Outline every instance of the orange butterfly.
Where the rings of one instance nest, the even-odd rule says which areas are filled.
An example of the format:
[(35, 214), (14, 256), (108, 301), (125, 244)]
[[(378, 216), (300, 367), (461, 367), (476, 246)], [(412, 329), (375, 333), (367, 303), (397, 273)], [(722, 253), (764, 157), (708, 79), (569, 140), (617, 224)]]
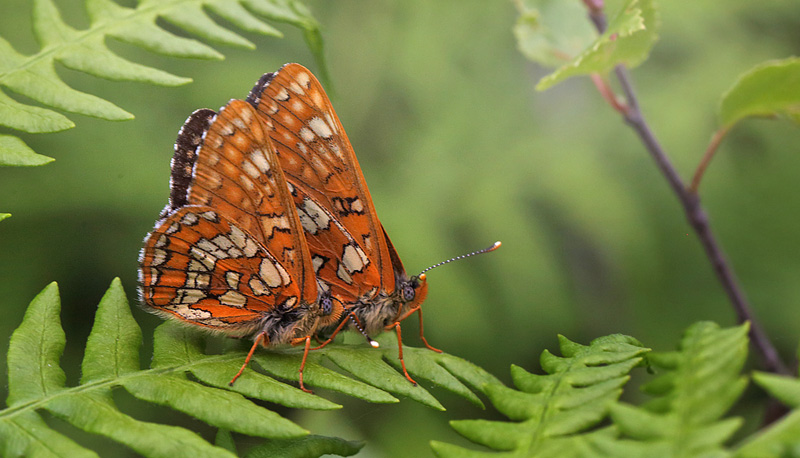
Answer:
[(144, 310), (233, 336), (254, 336), (254, 343), (242, 368), (231, 383), (241, 374), (258, 345), (285, 344), (306, 344), (300, 371), (300, 386), (304, 391), (303, 371), (312, 335), (322, 328), (336, 323), (342, 312), (341, 305), (331, 300), (325, 285), (318, 285), (302, 227), (280, 165), (261, 119), (252, 106), (242, 100), (231, 100), (217, 115), (211, 110), (197, 110), (186, 122), (177, 139), (172, 164), (170, 204), (165, 208), (153, 232), (147, 236), (140, 258), (140, 296)]
[(399, 357), (406, 378), (416, 384), (407, 372), (403, 358), (400, 322), (415, 312), (419, 314), (421, 339), (430, 350), (442, 352), (428, 344), (423, 334), (421, 303), (425, 300), (428, 288), (424, 272), (415, 276), (409, 276), (378, 218), (366, 183), (349, 140), (323, 88), (310, 71), (298, 64), (286, 64), (277, 72), (263, 75), (246, 99), (262, 116), (288, 182), (303, 227), (316, 274), (320, 281), (329, 285), (332, 298), (343, 305), (345, 317), (331, 332), (330, 338), (317, 348), (324, 346), (345, 326), (352, 326), (368, 336), (393, 328), (398, 336)]

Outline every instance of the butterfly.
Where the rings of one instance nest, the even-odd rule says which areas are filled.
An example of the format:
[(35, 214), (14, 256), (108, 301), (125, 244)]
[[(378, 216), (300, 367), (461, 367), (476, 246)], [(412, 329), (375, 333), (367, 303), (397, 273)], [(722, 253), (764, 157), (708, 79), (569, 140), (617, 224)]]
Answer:
[(218, 112), (206, 109), (196, 111), (189, 117), (178, 135), (171, 165), (170, 200), (151, 233), (147, 235), (140, 257), (139, 282), (142, 307), (147, 311), (206, 329), (238, 337), (253, 336), (254, 342), (243, 366), (231, 383), (243, 372), (257, 346), (279, 344), (306, 345), (298, 379), (304, 392), (303, 372), (312, 336), (320, 329), (336, 323), (342, 312), (341, 305), (331, 299), (326, 285), (318, 283), (302, 226), (266, 127), (252, 106), (241, 100), (232, 100)]
[(428, 287), (425, 274), (409, 276), (377, 215), (365, 180), (350, 142), (322, 86), (309, 70), (298, 64), (286, 64), (277, 72), (264, 74), (249, 94), (246, 100), (254, 106), (264, 121), (282, 167), (303, 228), (317, 278), (328, 285), (332, 299), (343, 306), (344, 314), (338, 326), (329, 326), (323, 330), (331, 335), (319, 348), (327, 344), (343, 327), (354, 327), (367, 336), (394, 328), (398, 336), (399, 356), (404, 374), (409, 381), (416, 384), (406, 370), (402, 352), (401, 321), (415, 312), (419, 313), (420, 335), (427, 348), (438, 352), (442, 351), (429, 345), (423, 334), (421, 305), (427, 294)]

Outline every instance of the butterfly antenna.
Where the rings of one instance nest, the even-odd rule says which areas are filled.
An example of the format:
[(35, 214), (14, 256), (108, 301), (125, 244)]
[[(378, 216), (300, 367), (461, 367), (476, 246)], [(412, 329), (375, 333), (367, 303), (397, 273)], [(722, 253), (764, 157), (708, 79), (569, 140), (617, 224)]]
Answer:
[(501, 242), (497, 240), (492, 246), (479, 250), (466, 254), (457, 256), (438, 263), (427, 268), (420, 272), (420, 276), (426, 272), (432, 269), (451, 262), (467, 258), (473, 256), (493, 251), (497, 249), (501, 246)]
[(373, 348), (377, 348), (380, 346), (378, 342), (374, 340), (368, 335), (358, 319), (354, 314), (349, 314), (349, 318), (358, 331), (365, 337), (367, 341)]

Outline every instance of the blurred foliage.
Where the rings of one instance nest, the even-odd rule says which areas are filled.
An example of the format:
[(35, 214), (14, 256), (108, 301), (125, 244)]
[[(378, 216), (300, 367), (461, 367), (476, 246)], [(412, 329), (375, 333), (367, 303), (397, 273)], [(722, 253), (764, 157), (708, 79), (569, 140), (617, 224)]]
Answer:
[[(668, 349), (688, 324), (704, 318), (731, 325), (736, 319), (675, 199), (637, 139), (604, 102), (587, 79), (574, 78), (540, 94), (532, 87), (546, 72), (519, 54), (512, 31), (518, 15), (512, 3), (471, 0), (462, 2), (308, 1), (323, 30), (336, 97), (333, 101), (357, 153), (380, 217), (410, 273), (442, 259), (502, 240), (504, 246), (495, 253), (430, 271), (430, 294), (425, 304), (426, 336), (433, 345), (478, 364), (494, 374), (506, 374), (511, 362), (531, 368), (543, 348), (554, 345), (557, 332), (579, 341), (618, 332), (645, 338), (654, 349)], [(132, 291), (140, 242), (167, 200), (171, 146), (184, 119), (196, 108), (222, 106), (230, 98), (243, 98), (260, 75), (293, 60), (318, 71), (299, 31), (281, 26), (285, 40), (246, 35), (258, 49), (227, 51), (223, 62), (166, 59), (113, 40), (109, 46), (126, 58), (193, 78), (195, 83), (174, 89), (108, 82), (57, 66), (58, 74), (71, 86), (103, 97), (136, 115), (134, 122), (113, 123), (75, 116), (81, 128), (44, 136), (21, 136), (34, 150), (57, 160), (43, 168), (0, 169), (0, 208), (15, 215), (0, 224), (0, 292), (3, 302), (0, 336), (8, 336), (21, 321), (26, 304), (50, 281), (59, 281), (62, 294), (62, 320), (71, 343), (86, 341), (97, 302), (115, 275)], [(660, 3), (659, 41), (647, 61), (632, 73), (645, 114), (684, 178), (692, 174), (714, 129), (719, 98), (743, 72), (761, 62), (798, 53), (800, 10), (792, 2), (732, 0), (723, 5), (684, 0)], [(800, 259), (798, 174), (800, 133), (789, 124), (750, 120), (730, 133), (705, 177), (701, 194), (714, 228), (756, 312), (786, 359), (793, 353), (800, 325)], [(462, 444), (445, 419), (491, 416), (454, 397), (434, 391), (448, 410), (443, 415), (409, 401), (388, 407), (328, 397), (346, 408), (336, 412), (280, 412), (316, 434), (369, 440), (360, 456), (430, 456), (429, 439)], [(0, 30), (20, 52), (35, 52), (28, 0), (4, 0)], [(216, 431), (166, 409), (136, 418), (187, 425), (212, 441)], [(68, 383), (77, 384), (81, 345), (68, 345), (62, 360)], [(66, 21), (75, 27), (86, 26), (81, 0), (58, 0)], [(77, 440), (116, 457), (131, 453), (95, 436), (83, 435)], [(740, 404), (751, 428), (758, 424), (760, 397), (754, 391)], [(150, 329), (161, 321), (136, 309), (137, 322)], [(145, 409), (136, 400), (115, 392), (116, 404)], [(70, 431), (70, 426), (48, 418), (55, 427)], [(1, 338), (0, 356), (7, 353), (7, 338)], [(413, 323), (404, 332), (413, 346)]]

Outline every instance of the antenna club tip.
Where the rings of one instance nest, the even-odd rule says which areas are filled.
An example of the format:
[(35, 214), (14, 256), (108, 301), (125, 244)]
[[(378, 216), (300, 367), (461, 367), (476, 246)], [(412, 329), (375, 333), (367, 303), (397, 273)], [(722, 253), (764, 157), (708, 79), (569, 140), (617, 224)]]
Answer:
[(425, 273), (421, 273), (418, 277), (420, 281), (425, 281), (427, 276), (426, 275)]
[(497, 249), (498, 248), (502, 245), (501, 241), (496, 241), (493, 246), (493, 249)]
[(379, 348), (380, 346), (380, 344), (376, 341), (372, 340), (368, 343), (374, 348)]

